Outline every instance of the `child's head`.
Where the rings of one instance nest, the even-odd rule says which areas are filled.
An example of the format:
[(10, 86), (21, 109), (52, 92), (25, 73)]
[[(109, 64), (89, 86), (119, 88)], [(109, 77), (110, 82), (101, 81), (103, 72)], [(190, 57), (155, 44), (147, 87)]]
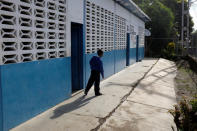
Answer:
[(103, 56), (103, 52), (100, 48), (97, 52), (97, 54), (100, 58), (101, 57)]

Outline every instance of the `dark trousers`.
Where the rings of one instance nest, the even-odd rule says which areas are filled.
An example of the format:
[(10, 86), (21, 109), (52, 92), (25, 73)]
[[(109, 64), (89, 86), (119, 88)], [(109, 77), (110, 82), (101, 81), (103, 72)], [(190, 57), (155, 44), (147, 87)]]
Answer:
[(88, 83), (86, 87), (85, 92), (88, 93), (88, 92), (93, 85), (94, 83), (94, 87), (95, 95), (99, 94), (100, 88), (100, 72), (95, 70), (92, 70), (91, 73)]

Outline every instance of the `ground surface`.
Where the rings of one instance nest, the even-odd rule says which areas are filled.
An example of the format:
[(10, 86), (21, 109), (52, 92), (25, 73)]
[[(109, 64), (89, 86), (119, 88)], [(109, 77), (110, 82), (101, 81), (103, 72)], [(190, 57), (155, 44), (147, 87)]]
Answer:
[(168, 112), (169, 109), (173, 109), (173, 105), (176, 104), (176, 97), (174, 89), (174, 78), (176, 75), (176, 67), (174, 63), (163, 59), (160, 59), (152, 69), (148, 73), (145, 77), (138, 85), (135, 89), (115, 112), (100, 129), (102, 131), (166, 131), (177, 130), (173, 122), (173, 118)]
[(181, 60), (176, 62), (177, 68), (177, 75), (175, 79), (176, 87), (177, 101), (180, 102), (183, 98), (184, 96), (187, 99), (191, 99), (196, 93), (197, 95), (197, 74), (191, 70), (190, 66), (188, 62), (184, 60)]
[(98, 130), (103, 131), (169, 131), (175, 128), (172, 116), (168, 112), (169, 109), (172, 109), (174, 104), (176, 104), (176, 97), (174, 89), (175, 84), (174, 79), (176, 75), (176, 67), (174, 63), (167, 60), (161, 59), (160, 60), (154, 59), (147, 59), (143, 61), (131, 66), (107, 79), (101, 82), (101, 92), (105, 95), (97, 97), (94, 97), (93, 89), (89, 92), (88, 96), (84, 97), (82, 92), (74, 96), (70, 99), (65, 101), (34, 118), (19, 126), (11, 131), (82, 131)]

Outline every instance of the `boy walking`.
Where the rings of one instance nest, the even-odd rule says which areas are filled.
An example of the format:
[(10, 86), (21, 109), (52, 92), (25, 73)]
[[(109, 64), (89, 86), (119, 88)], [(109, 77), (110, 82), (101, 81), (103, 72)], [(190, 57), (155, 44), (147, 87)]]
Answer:
[(95, 95), (98, 96), (103, 95), (100, 92), (100, 75), (101, 73), (103, 79), (104, 77), (104, 75), (103, 64), (100, 58), (103, 56), (103, 51), (99, 49), (97, 52), (97, 55), (99, 56), (93, 56), (90, 61), (89, 64), (90, 62), (91, 74), (89, 80), (84, 93), (86, 96), (88, 93), (88, 92), (94, 83), (94, 87)]

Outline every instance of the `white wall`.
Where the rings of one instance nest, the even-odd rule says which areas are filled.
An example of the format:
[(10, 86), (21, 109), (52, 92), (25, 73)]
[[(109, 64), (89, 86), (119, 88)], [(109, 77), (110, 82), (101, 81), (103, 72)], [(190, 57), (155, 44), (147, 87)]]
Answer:
[(68, 7), (69, 21), (70, 21), (83, 24), (84, 9), (84, 1), (82, 0), (67, 0)]
[[(133, 25), (134, 27), (134, 31), (135, 31), (138, 36), (138, 28), (141, 27), (145, 28), (145, 23), (140, 19), (118, 4), (116, 3), (112, 0), (87, 0), (106, 9), (126, 19), (127, 26), (128, 25)], [(84, 11), (84, 0), (67, 0), (67, 20), (67, 56), (70, 56), (71, 52), (71, 22), (74, 22), (83, 24), (83, 20), (85, 12)]]
[(114, 12), (114, 6), (115, 2), (112, 0), (87, 0), (94, 3), (95, 3), (95, 4), (104, 8), (112, 12)]
[[(135, 26), (134, 27), (134, 32), (136, 32), (136, 35), (139, 35), (139, 27), (145, 28), (145, 22), (140, 19), (133, 14), (131, 13), (123, 7), (120, 5), (116, 3), (115, 6), (117, 16), (118, 15), (126, 19), (126, 22), (128, 26), (131, 25)], [(136, 36), (131, 36), (131, 43), (130, 47), (133, 48), (137, 47), (136, 46), (135, 41), (136, 43)], [(141, 43), (140, 47), (143, 46)]]
[(140, 26), (145, 28), (145, 24), (144, 21), (143, 21), (131, 13), (123, 7), (116, 3), (115, 5), (116, 5), (115, 9), (116, 7), (116, 14), (126, 19), (127, 20), (127, 24), (132, 24), (134, 27), (135, 32), (138, 34), (138, 27)]
[(67, 19), (67, 56), (71, 56), (71, 22), (79, 23), (83, 24), (84, 10), (84, 1), (82, 0), (67, 0), (67, 6), (68, 4), (67, 11), (68, 14)]

